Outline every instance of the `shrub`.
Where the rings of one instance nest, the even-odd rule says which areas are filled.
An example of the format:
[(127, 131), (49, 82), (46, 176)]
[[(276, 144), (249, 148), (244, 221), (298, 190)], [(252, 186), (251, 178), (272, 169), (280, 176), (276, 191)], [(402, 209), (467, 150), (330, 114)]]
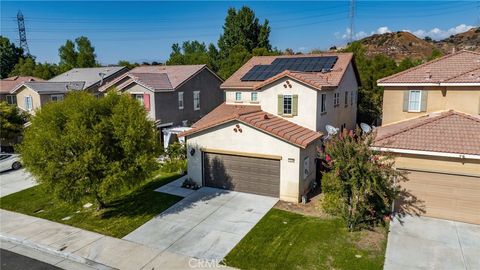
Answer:
[(358, 128), (355, 132), (346, 130), (327, 142), (325, 148), (325, 155), (329, 171), (323, 174), (322, 185), (325, 195), (322, 206), (326, 212), (343, 218), (350, 230), (356, 230), (366, 226), (371, 226), (383, 221), (384, 216), (390, 214), (392, 204), (398, 193), (394, 186), (394, 178), (404, 178), (403, 174), (394, 169), (394, 161), (392, 156), (382, 154), (372, 149), (373, 135), (364, 136)]

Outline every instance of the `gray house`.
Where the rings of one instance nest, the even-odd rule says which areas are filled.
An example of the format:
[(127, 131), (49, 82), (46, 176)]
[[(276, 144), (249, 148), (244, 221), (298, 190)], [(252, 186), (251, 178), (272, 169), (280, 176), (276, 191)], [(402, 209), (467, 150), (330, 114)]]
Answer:
[(100, 88), (101, 93), (113, 89), (124, 93), (128, 93), (144, 105), (150, 118), (155, 121), (156, 125), (159, 130), (166, 128), (180, 126), (189, 126), (208, 113), (223, 102), (224, 98), (223, 91), (220, 90), (220, 86), (223, 80), (219, 77), (205, 65), (179, 65), (175, 66), (143, 66), (137, 67), (126, 73)]

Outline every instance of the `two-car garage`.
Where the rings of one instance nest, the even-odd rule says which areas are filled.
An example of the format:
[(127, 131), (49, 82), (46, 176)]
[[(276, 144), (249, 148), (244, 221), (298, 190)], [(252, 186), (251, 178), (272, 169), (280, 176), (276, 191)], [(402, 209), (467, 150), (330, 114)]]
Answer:
[(246, 156), (226, 154), (203, 152), (203, 180), (205, 186), (231, 190), (275, 197), (279, 197), (280, 193), (280, 159), (253, 157), (255, 156)]

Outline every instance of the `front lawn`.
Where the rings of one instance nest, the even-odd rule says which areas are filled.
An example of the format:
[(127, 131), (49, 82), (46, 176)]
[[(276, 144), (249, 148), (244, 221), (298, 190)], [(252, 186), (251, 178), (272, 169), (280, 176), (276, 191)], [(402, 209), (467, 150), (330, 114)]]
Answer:
[(243, 269), (383, 269), (387, 233), (385, 228), (380, 228), (375, 231), (348, 232), (341, 220), (306, 216), (277, 209), (272, 209), (227, 256), (225, 260), (227, 265)]
[(84, 229), (119, 238), (123, 237), (183, 198), (153, 191), (157, 188), (178, 178), (181, 175), (174, 173), (159, 173), (157, 176), (148, 181), (142, 186), (133, 191), (126, 194), (117, 200), (109, 203), (109, 207), (100, 211), (96, 211), (94, 206), (87, 208), (80, 206), (74, 206), (61, 202), (56, 201), (50, 194), (44, 192), (40, 185), (0, 198), (0, 208), (46, 219)]

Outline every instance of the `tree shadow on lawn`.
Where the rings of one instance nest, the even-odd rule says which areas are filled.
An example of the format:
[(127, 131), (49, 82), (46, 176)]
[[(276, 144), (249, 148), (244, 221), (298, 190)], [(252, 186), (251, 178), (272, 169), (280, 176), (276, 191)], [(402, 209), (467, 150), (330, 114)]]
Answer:
[(109, 202), (107, 206), (99, 216), (103, 219), (114, 218), (123, 216), (127, 217), (144, 216), (146, 215), (151, 216), (158, 214), (177, 202), (181, 200), (181, 197), (173, 195), (157, 192), (154, 190), (177, 179), (183, 175), (175, 174), (164, 178), (159, 177), (160, 179), (153, 180), (140, 187), (136, 190), (117, 199)]

